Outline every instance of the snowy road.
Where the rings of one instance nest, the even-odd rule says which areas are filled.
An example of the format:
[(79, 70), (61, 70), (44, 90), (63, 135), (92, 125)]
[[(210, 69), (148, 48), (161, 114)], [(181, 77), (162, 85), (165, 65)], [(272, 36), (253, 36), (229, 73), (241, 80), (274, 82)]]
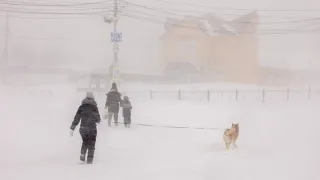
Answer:
[[(0, 164), (0, 178), (6, 180), (18, 180), (22, 179), (43, 180), (73, 179), (78, 180), (86, 179), (103, 180), (109, 179), (116, 180), (124, 179), (145, 180), (231, 180), (235, 179), (240, 180), (287, 180), (320, 179), (316, 172), (319, 158), (319, 134), (317, 130), (320, 124), (320, 112), (318, 108), (320, 104), (302, 103), (263, 104), (257, 103), (222, 103), (218, 104), (171, 101), (148, 101), (134, 102), (133, 122), (157, 125), (166, 125), (196, 127), (214, 127), (218, 130), (171, 129), (167, 128), (134, 126), (129, 130), (121, 126), (117, 128), (108, 128), (103, 122), (98, 128), (98, 135), (94, 165), (79, 165), (79, 154), (81, 142), (80, 136), (77, 131), (73, 137), (68, 137), (69, 127), (80, 100), (76, 97), (68, 96), (55, 98), (41, 99), (34, 97), (18, 97), (3, 93), (0, 111), (1, 115), (0, 128), (1, 153), (2, 157)], [(222, 139), (222, 131), (234, 120), (240, 121), (239, 149), (228, 151), (224, 150)], [(103, 98), (98, 103), (102, 111)]]

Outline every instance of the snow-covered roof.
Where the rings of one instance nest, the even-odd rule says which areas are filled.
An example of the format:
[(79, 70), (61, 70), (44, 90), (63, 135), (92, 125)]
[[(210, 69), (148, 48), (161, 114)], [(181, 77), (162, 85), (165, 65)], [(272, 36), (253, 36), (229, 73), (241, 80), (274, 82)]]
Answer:
[(258, 15), (256, 11), (249, 13), (242, 16), (234, 20), (230, 21), (228, 21), (214, 14), (206, 14), (197, 18), (193, 18), (187, 17), (183, 19), (178, 19), (168, 18), (164, 28), (167, 30), (176, 25), (183, 27), (185, 26), (186, 28), (191, 27), (197, 27), (206, 34), (210, 36), (222, 35), (233, 35), (240, 34), (252, 23), (254, 23), (254, 18), (255, 20), (258, 16)]

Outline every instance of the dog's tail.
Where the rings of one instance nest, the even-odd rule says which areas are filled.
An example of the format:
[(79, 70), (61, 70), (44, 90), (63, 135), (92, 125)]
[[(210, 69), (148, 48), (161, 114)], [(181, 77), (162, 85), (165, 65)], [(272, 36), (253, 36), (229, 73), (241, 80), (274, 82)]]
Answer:
[(223, 135), (227, 135), (227, 133), (229, 130), (230, 129), (226, 128), (223, 134)]
[(231, 129), (226, 129), (224, 133), (224, 135), (229, 136), (234, 133), (235, 133), (235, 129), (233, 128), (229, 128)]

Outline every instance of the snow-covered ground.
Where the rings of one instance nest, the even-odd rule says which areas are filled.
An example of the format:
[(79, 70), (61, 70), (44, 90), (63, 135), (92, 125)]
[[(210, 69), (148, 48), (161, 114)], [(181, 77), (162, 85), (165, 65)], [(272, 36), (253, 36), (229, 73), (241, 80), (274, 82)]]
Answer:
[[(1, 88), (0, 94), (1, 101), (0, 106), (1, 119), (0, 124), (0, 139), (1, 145), (0, 178), (6, 180), (37, 179), (56, 180), (108, 179), (117, 180), (121, 179), (148, 180), (210, 180), (214, 179), (219, 180), (287, 180), (320, 179), (319, 172), (319, 153), (320, 102), (313, 101), (276, 103), (264, 103), (250, 101), (228, 102), (221, 101), (217, 103), (194, 101), (160, 100), (133, 100), (133, 123), (155, 125), (150, 127), (133, 125), (131, 129), (127, 129), (121, 126), (117, 128), (109, 128), (103, 123), (98, 126), (98, 135), (94, 165), (79, 165), (79, 155), (81, 143), (81, 138), (77, 131), (73, 137), (68, 137), (69, 127), (83, 95), (75, 92), (71, 85), (47, 94), (45, 90), (40, 94), (29, 92), (20, 94), (12, 89)], [(238, 143), (239, 149), (226, 151), (222, 139), (223, 130), (231, 125), (231, 121), (238, 121), (240, 125), (240, 134)], [(104, 97), (98, 100), (101, 116), (103, 113)], [(163, 125), (168, 126), (180, 126), (191, 127), (184, 129), (157, 127)], [(211, 130), (192, 129), (193, 127), (216, 128)]]

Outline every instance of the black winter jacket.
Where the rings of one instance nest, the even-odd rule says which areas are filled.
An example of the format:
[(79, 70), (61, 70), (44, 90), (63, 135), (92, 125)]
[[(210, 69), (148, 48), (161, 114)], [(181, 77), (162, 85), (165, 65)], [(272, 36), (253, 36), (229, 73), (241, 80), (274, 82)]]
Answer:
[(101, 118), (98, 110), (96, 102), (93, 99), (87, 98), (83, 100), (82, 103), (78, 109), (71, 126), (70, 129), (74, 130), (81, 120), (80, 128), (80, 132), (95, 130), (96, 130), (96, 123), (100, 123)]
[(107, 93), (107, 97), (105, 106), (108, 107), (111, 105), (115, 105), (115, 106), (119, 107), (119, 103), (121, 102), (121, 94), (115, 89), (111, 89), (110, 92)]

